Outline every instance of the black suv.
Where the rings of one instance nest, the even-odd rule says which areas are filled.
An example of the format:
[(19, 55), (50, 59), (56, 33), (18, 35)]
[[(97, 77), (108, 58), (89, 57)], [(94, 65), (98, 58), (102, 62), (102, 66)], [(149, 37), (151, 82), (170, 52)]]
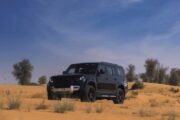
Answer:
[(63, 75), (51, 76), (49, 82), (47, 86), (48, 99), (51, 100), (56, 99), (60, 99), (63, 97), (76, 97), (80, 98), (82, 102), (86, 101), (87, 102), (93, 102), (97, 99), (109, 99), (113, 100), (114, 103), (117, 104), (123, 103), (127, 89), (128, 85), (126, 80), (125, 77), (125, 73), (123, 67), (120, 66), (115, 64), (103, 62), (97, 62), (93, 63), (85, 63), (71, 64), (67, 69), (67, 70), (63, 72)]

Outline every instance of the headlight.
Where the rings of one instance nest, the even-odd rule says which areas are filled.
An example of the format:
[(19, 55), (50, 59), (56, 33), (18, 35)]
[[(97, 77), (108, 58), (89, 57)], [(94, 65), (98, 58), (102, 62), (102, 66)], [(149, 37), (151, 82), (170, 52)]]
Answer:
[(82, 76), (78, 79), (84, 82), (86, 81), (86, 78), (83, 76)]

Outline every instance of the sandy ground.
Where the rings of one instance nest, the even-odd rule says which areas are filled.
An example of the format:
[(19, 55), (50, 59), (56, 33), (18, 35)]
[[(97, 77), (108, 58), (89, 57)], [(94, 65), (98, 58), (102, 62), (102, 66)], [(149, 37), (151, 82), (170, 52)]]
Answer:
[[(116, 105), (110, 100), (99, 100), (94, 103), (82, 103), (77, 99), (62, 99), (62, 101), (48, 101), (46, 95), (46, 86), (31, 86), (9, 85), (0, 85), (0, 120), (97, 120), (155, 120), (180, 120), (180, 91), (180, 87), (176, 87), (165, 85), (145, 83), (144, 89), (136, 91), (129, 90), (127, 97), (123, 105)], [(65, 101), (74, 105), (74, 111), (68, 111), (64, 113), (54, 113), (54, 107), (57, 106), (57, 103), (63, 104)], [(20, 100), (20, 105), (21, 105), (19, 109), (11, 110), (8, 109), (8, 102), (10, 98), (14, 98)], [(47, 105), (47, 108), (39, 110), (36, 109), (39, 104)], [(98, 106), (103, 109), (101, 113), (97, 113), (96, 110)], [(179, 90), (178, 92), (173, 92), (170, 90), (172, 87)], [(86, 113), (88, 109), (90, 109), (90, 113)], [(132, 83), (129, 83), (130, 88)]]

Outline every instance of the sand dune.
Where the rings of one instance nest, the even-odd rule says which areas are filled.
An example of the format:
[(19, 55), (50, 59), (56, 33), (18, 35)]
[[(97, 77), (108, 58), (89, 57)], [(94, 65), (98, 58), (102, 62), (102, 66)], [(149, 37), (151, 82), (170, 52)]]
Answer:
[[(101, 120), (167, 120), (170, 118), (174, 118), (171, 120), (180, 120), (180, 88), (166, 85), (155, 84), (145, 83), (145, 88), (141, 90), (135, 91), (129, 91), (126, 99), (123, 105), (115, 105), (112, 101), (108, 100), (99, 100), (94, 103), (82, 103), (77, 99), (62, 99), (62, 101), (48, 101), (46, 95), (46, 86), (31, 86), (9, 85), (0, 85), (0, 120), (59, 120)], [(73, 110), (62, 113), (55, 113), (54, 108), (56, 105), (60, 104), (62, 105), (64, 103), (70, 103), (74, 106)], [(13, 110), (9, 110), (8, 105), (8, 101), (12, 98), (20, 100), (20, 108)], [(40, 104), (46, 107), (38, 110), (37, 108)], [(179, 89), (179, 91), (173, 91), (172, 88)], [(99, 107), (101, 109), (99, 113), (96, 111)]]

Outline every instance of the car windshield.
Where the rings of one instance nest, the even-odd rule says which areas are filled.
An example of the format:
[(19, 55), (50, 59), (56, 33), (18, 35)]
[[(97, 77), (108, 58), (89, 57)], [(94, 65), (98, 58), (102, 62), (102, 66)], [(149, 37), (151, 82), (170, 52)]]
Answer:
[(66, 72), (68, 74), (95, 74), (96, 73), (97, 65), (98, 64), (92, 63), (91, 64), (89, 63), (87, 64), (74, 64), (69, 67)]

